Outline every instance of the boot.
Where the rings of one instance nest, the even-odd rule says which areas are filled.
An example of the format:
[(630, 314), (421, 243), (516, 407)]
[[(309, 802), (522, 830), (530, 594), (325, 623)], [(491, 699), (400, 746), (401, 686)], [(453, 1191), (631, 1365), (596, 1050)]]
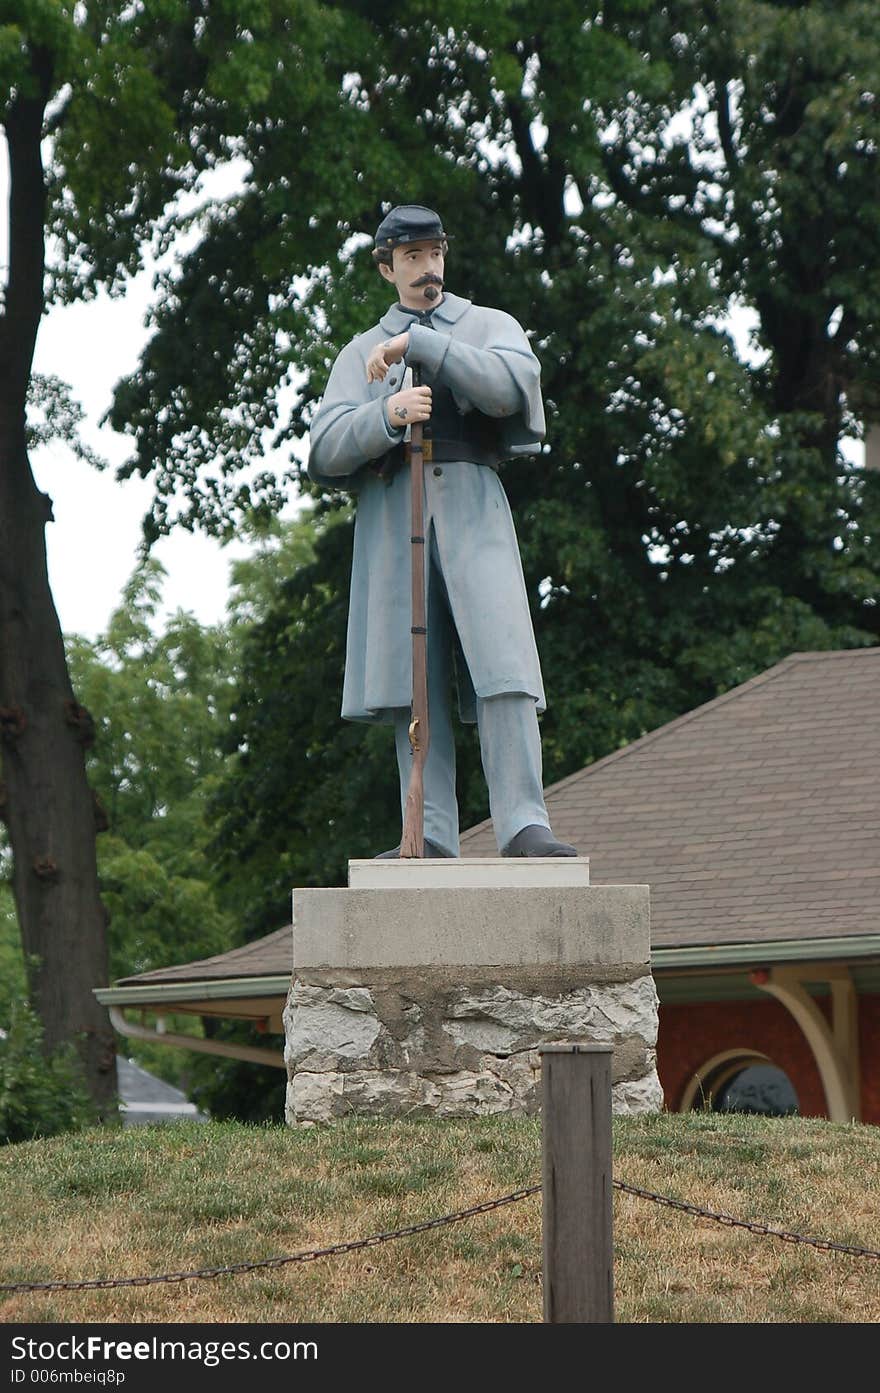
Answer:
[(573, 846), (558, 841), (550, 829), (538, 824), (530, 824), (520, 830), (502, 850), (501, 855), (505, 857), (570, 857), (579, 855)]

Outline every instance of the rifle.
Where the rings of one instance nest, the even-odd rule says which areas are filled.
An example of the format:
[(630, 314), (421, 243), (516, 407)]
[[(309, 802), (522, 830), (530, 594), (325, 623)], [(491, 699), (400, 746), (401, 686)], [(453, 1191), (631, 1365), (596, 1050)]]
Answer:
[[(413, 762), (405, 804), (403, 829), (399, 858), (424, 858), (424, 769), (429, 743), (427, 680), (427, 641), (425, 583), (424, 490), (424, 462), (431, 459), (431, 441), (424, 438), (423, 423), (415, 422), (411, 425), (409, 450), (411, 465), (412, 620), (412, 699), (409, 737), (413, 755)], [(413, 386), (420, 386), (420, 367), (413, 365)]]

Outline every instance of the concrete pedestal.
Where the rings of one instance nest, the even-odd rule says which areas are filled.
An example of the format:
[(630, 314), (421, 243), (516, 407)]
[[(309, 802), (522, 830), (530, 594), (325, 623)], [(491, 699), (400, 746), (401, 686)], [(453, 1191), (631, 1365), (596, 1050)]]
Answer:
[(650, 971), (648, 886), (590, 886), (588, 858), (352, 861), (348, 888), (294, 890), (294, 974), (284, 1015), (288, 1077), (286, 1118), (290, 1124), (324, 1122), (353, 1113), (378, 1116), (464, 1116), (507, 1111), (534, 1113), (540, 1105), (540, 1044), (596, 1041), (612, 1044), (613, 1107), (623, 1113), (660, 1110), (662, 1096), (656, 1072), (657, 998)]

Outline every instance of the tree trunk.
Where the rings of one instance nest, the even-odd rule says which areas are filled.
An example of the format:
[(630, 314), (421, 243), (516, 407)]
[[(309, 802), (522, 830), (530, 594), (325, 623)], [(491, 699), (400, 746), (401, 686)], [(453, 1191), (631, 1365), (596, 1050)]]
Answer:
[(22, 89), (5, 115), (10, 168), (10, 266), (0, 330), (0, 766), (0, 812), (6, 822), (13, 855), (13, 889), (33, 1002), (43, 1022), (47, 1053), (66, 1040), (76, 1045), (83, 1060), (89, 1088), (104, 1117), (111, 1113), (116, 1092), (115, 1037), (105, 1010), (97, 1005), (92, 989), (107, 983), (106, 916), (98, 890), (93, 799), (86, 779), (84, 750), (90, 739), (91, 721), (75, 701), (68, 672), (60, 625), (49, 587), (44, 526), (51, 518), (51, 501), (36, 488), (26, 452), (25, 417), (27, 388), (43, 303), (45, 193), (40, 147), (43, 114), (51, 76), (48, 58), (37, 54), (32, 69), (33, 85)]

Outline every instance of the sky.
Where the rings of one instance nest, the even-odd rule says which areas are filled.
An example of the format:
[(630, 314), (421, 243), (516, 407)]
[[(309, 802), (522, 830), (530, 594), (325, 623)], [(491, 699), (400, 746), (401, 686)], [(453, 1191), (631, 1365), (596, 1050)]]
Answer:
[[(102, 472), (75, 457), (66, 445), (55, 443), (32, 452), (32, 465), (39, 487), (53, 499), (54, 520), (46, 531), (50, 584), (63, 630), (94, 638), (103, 630), (132, 571), (141, 537), (141, 522), (151, 499), (151, 483), (138, 478), (117, 482), (112, 467)], [(128, 442), (97, 422), (110, 403), (115, 382), (135, 365), (146, 336), (142, 319), (150, 297), (148, 285), (134, 283), (125, 298), (52, 309), (42, 323), (34, 365), (37, 372), (56, 375), (69, 383), (86, 414), (82, 436), (115, 466), (128, 454)], [(231, 560), (246, 554), (246, 548), (234, 541), (224, 548), (215, 540), (178, 530), (158, 543), (153, 552), (168, 571), (163, 593), (164, 605), (160, 619), (180, 608), (192, 612), (204, 625), (218, 622), (224, 618)]]

